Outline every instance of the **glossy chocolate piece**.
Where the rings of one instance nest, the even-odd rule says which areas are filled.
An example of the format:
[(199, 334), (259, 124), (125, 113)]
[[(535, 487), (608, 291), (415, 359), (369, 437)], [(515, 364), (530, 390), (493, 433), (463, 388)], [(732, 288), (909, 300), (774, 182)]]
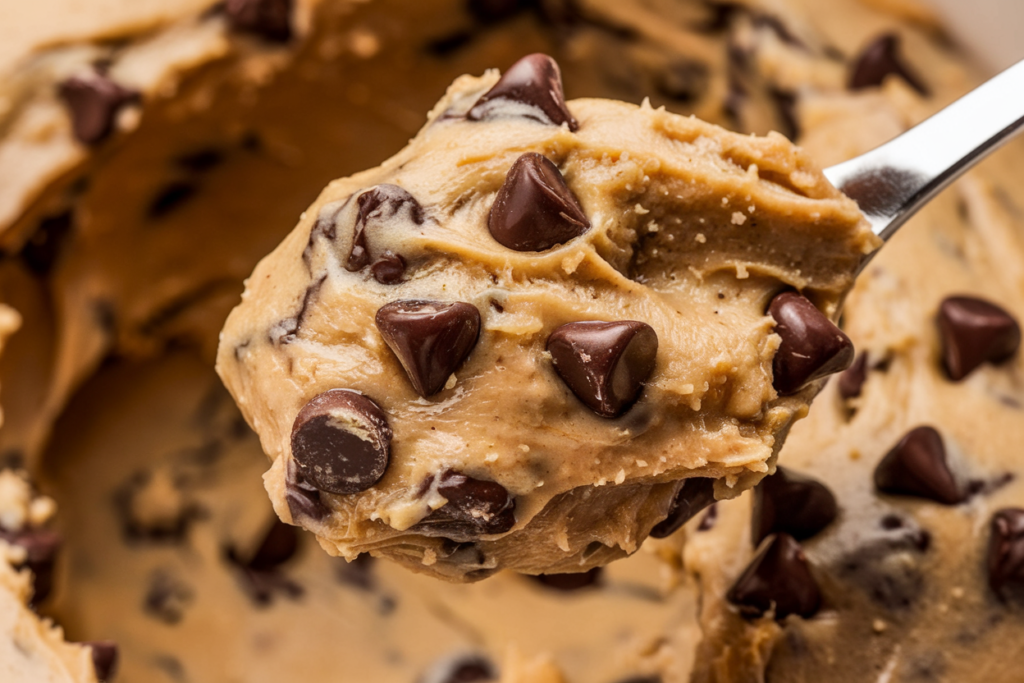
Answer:
[(795, 393), (811, 382), (847, 368), (853, 360), (854, 348), (849, 338), (805, 297), (794, 292), (786, 291), (775, 296), (769, 306), (768, 313), (776, 322), (775, 331), (782, 339), (773, 361), (773, 385), (780, 394), (786, 395)]
[(728, 601), (737, 606), (742, 614), (749, 618), (761, 617), (770, 611), (774, 611), (774, 618), (779, 621), (792, 614), (807, 618), (813, 616), (821, 606), (821, 594), (802, 549), (798, 542), (786, 533), (771, 537), (763, 548), (755, 557), (727, 594)]
[(523, 57), (509, 68), (495, 85), (476, 102), (466, 115), (469, 120), (481, 121), (512, 116), (518, 116), (554, 126), (567, 125), (570, 131), (578, 130), (578, 123), (566, 106), (562, 85), (560, 69), (554, 59), (541, 53), (535, 53)]
[(946, 505), (957, 505), (967, 497), (949, 467), (944, 442), (939, 432), (931, 426), (920, 426), (907, 433), (884, 457), (875, 469), (874, 480), (877, 490), (894, 495), (904, 495), (928, 499)]
[(636, 321), (582, 321), (562, 325), (550, 335), (547, 344), (556, 372), (579, 399), (600, 416), (608, 418), (618, 417), (630, 408), (638, 399), (646, 381), (655, 368), (658, 345), (657, 334), (648, 324)]
[(423, 397), (428, 397), (442, 390), (452, 373), (459, 368), (477, 343), (482, 319), (477, 308), (468, 303), (419, 300), (403, 300), (389, 303), (379, 309), (375, 318), (376, 325), (382, 337), (398, 358), (415, 390)]
[(373, 486), (382, 478), (389, 462), (392, 433), (385, 414), (375, 402), (366, 396), (347, 389), (332, 389), (313, 398), (300, 411), (294, 422), (291, 437), (292, 458), (298, 467), (303, 479), (318, 490), (341, 495), (361, 492)]
[(1021, 330), (1017, 321), (1007, 311), (993, 303), (980, 298), (964, 296), (955, 296), (944, 299), (940, 306), (937, 319), (942, 350), (943, 365), (951, 380), (960, 381), (985, 362), (996, 364), (1009, 360), (1018, 351), (1021, 341)]
[(590, 221), (554, 163), (538, 153), (528, 153), (519, 157), (508, 172), (504, 183), (498, 192), (488, 217), (488, 230), (495, 240), (504, 246), (517, 251), (543, 251), (567, 242), (585, 233), (591, 226)]
[(665, 519), (660, 522), (651, 529), (650, 536), (656, 538), (666, 538), (680, 528), (697, 514), (715, 502), (714, 489), (715, 478), (693, 477), (685, 480), (676, 495)]
[(774, 474), (764, 478), (754, 490), (754, 501), (752, 517), (752, 541), (756, 548), (764, 538), (776, 533), (785, 533), (799, 541), (811, 538), (830, 524), (837, 517), (838, 509), (835, 497), (828, 488), (818, 481), (779, 466)]

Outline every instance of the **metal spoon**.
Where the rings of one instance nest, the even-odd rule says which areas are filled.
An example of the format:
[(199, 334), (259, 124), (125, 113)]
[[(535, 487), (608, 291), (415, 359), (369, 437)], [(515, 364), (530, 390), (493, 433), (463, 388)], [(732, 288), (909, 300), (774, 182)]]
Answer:
[(1024, 61), (1021, 61), (923, 122), (890, 141), (867, 153), (826, 169), (823, 173), (839, 190), (856, 201), (877, 235), (886, 241), (913, 215), (943, 189), (1024, 128)]

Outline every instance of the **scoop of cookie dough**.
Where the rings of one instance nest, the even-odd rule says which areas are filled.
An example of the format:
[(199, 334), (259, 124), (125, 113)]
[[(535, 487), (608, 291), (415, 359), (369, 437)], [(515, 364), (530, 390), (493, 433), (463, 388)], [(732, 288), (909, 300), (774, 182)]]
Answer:
[(217, 369), (274, 462), (265, 482), (281, 518), (314, 531), (328, 551), (351, 559), (366, 551), (451, 580), (474, 580), (506, 567), (526, 572), (583, 571), (631, 553), (656, 525), (687, 501), (676, 500), (687, 478), (702, 478), (718, 497), (734, 496), (765, 473), (792, 421), (802, 415), (824, 377), (852, 361), (852, 346), (831, 322), (863, 256), (877, 246), (854, 204), (831, 187), (806, 155), (779, 135), (755, 139), (645, 106), (598, 100), (563, 101), (557, 64), (540, 54), (526, 57), (505, 73), (458, 79), (408, 147), (378, 168), (330, 184), (287, 239), (258, 266), (222, 334)]

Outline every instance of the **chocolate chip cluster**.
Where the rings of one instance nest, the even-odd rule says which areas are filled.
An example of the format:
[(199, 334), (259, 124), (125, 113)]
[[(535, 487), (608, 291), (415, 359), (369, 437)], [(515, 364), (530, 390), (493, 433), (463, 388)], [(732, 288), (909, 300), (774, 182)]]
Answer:
[[(321, 520), (328, 512), (317, 500), (320, 491), (343, 496), (366, 491), (380, 481), (389, 466), (393, 433), (384, 410), (372, 397), (339, 387), (314, 396), (299, 413), (292, 428), (289, 504), (294, 517), (309, 515)], [(619, 419), (640, 399), (644, 385), (657, 366), (658, 336), (649, 323), (633, 320), (582, 320), (559, 325), (545, 343), (555, 373), (584, 405), (602, 418)], [(444, 389), (450, 377), (465, 363), (480, 339), (481, 314), (468, 302), (416, 299), (391, 301), (377, 310), (375, 320), (378, 332), (404, 369), (407, 379), (420, 397), (429, 398)], [(527, 152), (513, 162), (486, 218), (489, 233), (499, 245), (518, 252), (543, 252), (586, 234), (592, 223), (558, 167), (541, 153)], [(352, 234), (343, 264), (351, 272), (367, 271), (382, 285), (400, 284), (406, 276), (407, 258), (393, 250), (376, 248), (374, 235), (402, 224), (412, 231), (429, 223), (425, 209), (407, 190), (392, 184), (381, 184), (321, 209), (304, 256), (308, 260), (318, 240), (337, 241), (346, 230)], [(783, 291), (772, 299), (767, 311), (781, 340), (773, 363), (775, 389), (782, 395), (796, 394), (810, 383), (844, 369), (853, 361), (853, 348), (848, 338), (807, 298), (794, 291)], [(580, 126), (565, 104), (558, 65), (547, 55), (533, 54), (520, 60), (464, 114), (467, 120), (485, 122), (515, 116), (576, 132)], [(443, 472), (437, 489), (448, 501), (413, 528), (462, 540), (510, 531), (515, 524), (515, 499), (500, 485), (451, 470)], [(664, 538), (714, 500), (712, 478), (688, 479), (679, 490), (665, 519), (651, 533)]]

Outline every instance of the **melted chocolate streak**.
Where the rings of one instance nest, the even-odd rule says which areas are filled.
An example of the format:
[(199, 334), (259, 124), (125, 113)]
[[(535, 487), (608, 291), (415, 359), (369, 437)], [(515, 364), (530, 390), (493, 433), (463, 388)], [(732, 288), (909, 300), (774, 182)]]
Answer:
[(293, 317), (282, 320), (273, 327), (268, 334), (269, 341), (275, 345), (287, 344), (295, 341), (296, 336), (303, 323), (306, 314), (310, 305), (318, 295), (322, 286), (327, 279), (327, 275), (324, 275), (308, 286), (297, 314)]

